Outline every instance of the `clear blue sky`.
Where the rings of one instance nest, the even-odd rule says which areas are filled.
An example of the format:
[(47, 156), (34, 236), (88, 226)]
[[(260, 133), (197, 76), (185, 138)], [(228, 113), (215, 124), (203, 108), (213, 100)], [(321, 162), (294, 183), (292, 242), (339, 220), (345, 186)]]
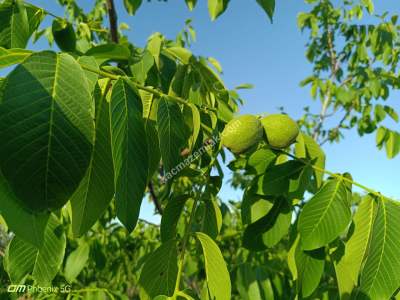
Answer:
[[(296, 26), (296, 17), (299, 12), (308, 10), (308, 6), (299, 0), (278, 0), (273, 24), (270, 24), (265, 14), (254, 1), (231, 1), (228, 10), (214, 23), (209, 19), (205, 0), (198, 1), (198, 5), (193, 12), (189, 12), (183, 1), (144, 1), (142, 6), (134, 17), (127, 16), (122, 5), (123, 0), (116, 0), (119, 17), (119, 21), (128, 23), (131, 28), (128, 34), (131, 41), (140, 46), (144, 46), (148, 36), (155, 32), (160, 32), (172, 39), (182, 28), (186, 19), (191, 18), (197, 33), (197, 42), (191, 47), (195, 54), (215, 57), (221, 62), (224, 72), (223, 78), (228, 87), (232, 88), (241, 83), (251, 83), (255, 85), (254, 89), (241, 93), (246, 102), (240, 113), (272, 113), (277, 111), (277, 107), (284, 106), (286, 111), (295, 118), (301, 117), (303, 106), (311, 106), (315, 112), (319, 111), (319, 103), (311, 101), (308, 88), (301, 88), (298, 83), (310, 74), (311, 68), (304, 55), (307, 34), (301, 34)], [(327, 155), (327, 169), (336, 172), (350, 172), (355, 180), (381, 192), (386, 195), (400, 199), (399, 177), (400, 173), (400, 156), (392, 160), (388, 160), (384, 151), (377, 150), (375, 146), (375, 134), (360, 138), (355, 131), (346, 133), (345, 139), (339, 144), (325, 145), (324, 149)], [(376, 0), (376, 10), (378, 14), (387, 10), (400, 13), (399, 0)], [(32, 0), (34, 4), (47, 8), (55, 14), (62, 15), (62, 10), (56, 5), (56, 1)], [(240, 199), (240, 194), (225, 186), (220, 194), (223, 199)], [(400, 93), (396, 93), (387, 101), (400, 112)], [(151, 206), (147, 204), (143, 207), (142, 216), (154, 220)], [(388, 121), (387, 126), (399, 130), (400, 125)], [(33, 47), (38, 48), (47, 47), (46, 42), (42, 41)], [(87, 6), (95, 1), (77, 1)]]

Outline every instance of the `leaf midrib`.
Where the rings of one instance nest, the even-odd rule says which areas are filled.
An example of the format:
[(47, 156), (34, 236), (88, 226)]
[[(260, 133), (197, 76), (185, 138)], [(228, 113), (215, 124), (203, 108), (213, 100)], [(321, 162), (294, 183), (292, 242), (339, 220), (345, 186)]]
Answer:
[(328, 204), (326, 208), (321, 216), (318, 221), (316, 225), (314, 226), (312, 230), (308, 235), (308, 236), (312, 236), (312, 235), (321, 222), (325, 216), (327, 212), (332, 204), (339, 189), (341, 182), (340, 180), (335, 181), (337, 182), (333, 193), (332, 194), (331, 199), (330, 199)]
[[(375, 269), (375, 273), (373, 276), (372, 281), (370, 285), (366, 291), (368, 291), (369, 292), (374, 284), (375, 280), (377, 279), (377, 275), (380, 269), (380, 267), (382, 263), (383, 254), (385, 251), (386, 242), (387, 230), (387, 223), (386, 208), (383, 197), (380, 199), (383, 211), (383, 213), (384, 227), (383, 225), (384, 231), (383, 238), (382, 249), (380, 253), (378, 266)], [(375, 216), (378, 217), (378, 216), (379, 215)]]
[(49, 172), (50, 156), (51, 152), (52, 140), (54, 121), (54, 113), (55, 97), (57, 96), (56, 91), (57, 80), (59, 71), (59, 57), (60, 56), (56, 55), (55, 70), (53, 85), (52, 89), (51, 102), (50, 112), (49, 129), (48, 144), (46, 161), (45, 182), (45, 201), (48, 202), (48, 178)]

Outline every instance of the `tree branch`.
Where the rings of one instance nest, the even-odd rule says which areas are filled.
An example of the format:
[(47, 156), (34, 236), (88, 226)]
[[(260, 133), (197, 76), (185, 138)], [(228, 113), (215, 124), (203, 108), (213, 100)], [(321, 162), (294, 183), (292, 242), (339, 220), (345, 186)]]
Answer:
[[(327, 111), (330, 105), (332, 97), (331, 90), (330, 86), (328, 89), (325, 95), (325, 96), (320, 114), (320, 119), (314, 130), (313, 137), (314, 140), (318, 142), (319, 137), (326, 117)], [(332, 33), (329, 29), (329, 27), (327, 27), (327, 44), (330, 58), (331, 62), (331, 74), (330, 78), (333, 80), (335, 79), (339, 66), (337, 59), (332, 37)]]
[(163, 209), (160, 203), (156, 194), (155, 195), (154, 187), (152, 182), (149, 182), (148, 187), (150, 195), (151, 198), (159, 214), (162, 215), (163, 213)]
[(109, 19), (110, 27), (110, 37), (112, 42), (117, 43), (119, 42), (118, 32), (118, 28), (117, 15), (115, 7), (114, 2), (113, 0), (107, 0), (107, 7)]

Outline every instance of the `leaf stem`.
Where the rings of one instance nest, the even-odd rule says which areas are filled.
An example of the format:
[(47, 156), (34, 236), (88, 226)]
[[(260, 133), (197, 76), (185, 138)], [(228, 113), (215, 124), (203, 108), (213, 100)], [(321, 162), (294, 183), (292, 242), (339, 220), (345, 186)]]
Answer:
[[(170, 99), (178, 103), (185, 105), (190, 106), (190, 105), (187, 101), (182, 98), (165, 94), (151, 87), (147, 87), (140, 84), (130, 79), (129, 82), (133, 84), (137, 89), (145, 91), (153, 94), (159, 97), (165, 97), (166, 99)], [(120, 79), (122, 77), (119, 75), (117, 75), (101, 70), (94, 69), (86, 65), (82, 64), (80, 64), (83, 69), (100, 75), (111, 79), (116, 80)], [(217, 111), (215, 110), (217, 109), (206, 106), (202, 106), (198, 108), (205, 111)]]
[(194, 201), (192, 207), (190, 216), (186, 226), (185, 234), (183, 238), (182, 247), (178, 264), (178, 271), (176, 283), (174, 293), (172, 297), (171, 298), (172, 300), (177, 299), (177, 295), (178, 297), (180, 293), (179, 287), (180, 289), (180, 283), (182, 275), (185, 257), (186, 247), (190, 237), (192, 224), (195, 217), (195, 213), (200, 196), (201, 188), (199, 188), (198, 191), (198, 195), (195, 195)]
[(371, 194), (372, 194), (378, 197), (382, 197), (382, 194), (373, 190), (366, 186), (351, 179), (344, 176), (319, 167), (312, 164), (311, 161), (300, 158), (292, 154), (282, 150), (280, 150), (281, 153), (286, 155), (306, 165), (310, 166), (315, 170), (319, 172), (327, 174), (337, 179), (345, 181), (362, 189), (366, 191)]

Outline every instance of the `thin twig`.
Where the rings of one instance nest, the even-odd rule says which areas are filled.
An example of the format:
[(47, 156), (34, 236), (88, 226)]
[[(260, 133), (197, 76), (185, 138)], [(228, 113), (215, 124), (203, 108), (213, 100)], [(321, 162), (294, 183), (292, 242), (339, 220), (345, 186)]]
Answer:
[(118, 43), (119, 41), (118, 32), (118, 28), (117, 15), (115, 7), (114, 2), (113, 0), (107, 0), (107, 7), (109, 19), (110, 27), (110, 33), (111, 41), (115, 43)]
[(149, 189), (150, 196), (157, 210), (160, 215), (163, 215), (163, 209), (159, 201), (154, 189), (153, 183), (150, 181), (148, 185), (148, 189)]

